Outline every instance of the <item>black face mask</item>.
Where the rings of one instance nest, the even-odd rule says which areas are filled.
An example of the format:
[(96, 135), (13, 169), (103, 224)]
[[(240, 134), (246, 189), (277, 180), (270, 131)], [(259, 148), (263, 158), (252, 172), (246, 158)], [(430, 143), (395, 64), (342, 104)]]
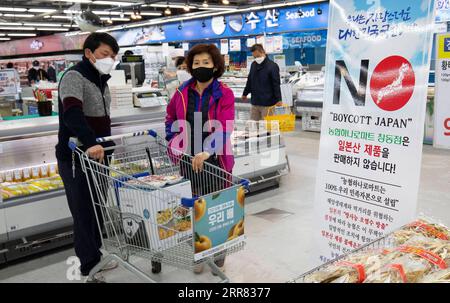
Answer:
[(192, 70), (192, 75), (198, 82), (203, 83), (207, 82), (213, 78), (214, 76), (214, 68), (200, 67)]

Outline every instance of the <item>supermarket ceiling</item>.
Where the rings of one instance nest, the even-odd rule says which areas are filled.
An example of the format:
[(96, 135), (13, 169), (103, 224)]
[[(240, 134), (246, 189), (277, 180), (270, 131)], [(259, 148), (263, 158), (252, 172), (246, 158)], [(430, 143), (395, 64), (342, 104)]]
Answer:
[[(95, 0), (1, 0), (0, 5), (0, 40), (5, 41), (27, 37), (42, 36), (61, 32), (80, 31), (92, 31), (100, 27), (136, 25), (143, 22), (158, 18), (164, 18), (168, 19), (177, 17), (203, 15), (210, 13), (233, 11), (237, 12), (241, 9), (257, 6), (279, 3), (301, 2), (303, 1), (233, 0), (174, 0), (170, 1), (152, 0), (113, 0), (109, 1)], [(303, 2), (314, 2), (309, 0)]]

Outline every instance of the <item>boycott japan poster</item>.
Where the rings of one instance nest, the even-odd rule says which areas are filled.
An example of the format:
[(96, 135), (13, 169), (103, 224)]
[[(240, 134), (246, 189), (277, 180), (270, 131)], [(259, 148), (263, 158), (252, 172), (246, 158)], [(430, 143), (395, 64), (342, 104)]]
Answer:
[(434, 0), (419, 0), (397, 1), (336, 0), (331, 2), (328, 35), (326, 73), (322, 127), (315, 197), (316, 237), (319, 246), (320, 260), (324, 262), (351, 251), (382, 236), (414, 219), (416, 211), (422, 151), (422, 145), (434, 14)]

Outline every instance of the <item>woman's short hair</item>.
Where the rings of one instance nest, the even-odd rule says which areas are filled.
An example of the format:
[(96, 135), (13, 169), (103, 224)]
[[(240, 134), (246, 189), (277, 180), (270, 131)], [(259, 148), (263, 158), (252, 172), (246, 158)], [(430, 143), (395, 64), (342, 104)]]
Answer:
[(194, 58), (197, 55), (204, 53), (208, 53), (211, 57), (213, 61), (216, 70), (214, 73), (214, 78), (220, 78), (225, 71), (225, 64), (224, 59), (216, 45), (212, 44), (198, 44), (191, 49), (188, 54), (186, 60), (187, 68), (188, 72), (192, 74)]
[(175, 65), (177, 68), (185, 62), (185, 58), (184, 56), (180, 56), (176, 58), (175, 61)]

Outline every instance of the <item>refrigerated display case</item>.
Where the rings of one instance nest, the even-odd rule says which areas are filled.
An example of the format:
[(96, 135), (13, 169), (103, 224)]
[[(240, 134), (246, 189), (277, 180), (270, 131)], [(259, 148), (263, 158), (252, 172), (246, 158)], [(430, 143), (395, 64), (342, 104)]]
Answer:
[(289, 162), (282, 136), (279, 130), (272, 129), (269, 133), (264, 124), (253, 121), (237, 120), (235, 124), (235, 130), (232, 135), (233, 152), (235, 156), (235, 165), (233, 171), (237, 176), (250, 180), (250, 192), (255, 192), (269, 187), (278, 186), (282, 176), (286, 175), (290, 172)]

